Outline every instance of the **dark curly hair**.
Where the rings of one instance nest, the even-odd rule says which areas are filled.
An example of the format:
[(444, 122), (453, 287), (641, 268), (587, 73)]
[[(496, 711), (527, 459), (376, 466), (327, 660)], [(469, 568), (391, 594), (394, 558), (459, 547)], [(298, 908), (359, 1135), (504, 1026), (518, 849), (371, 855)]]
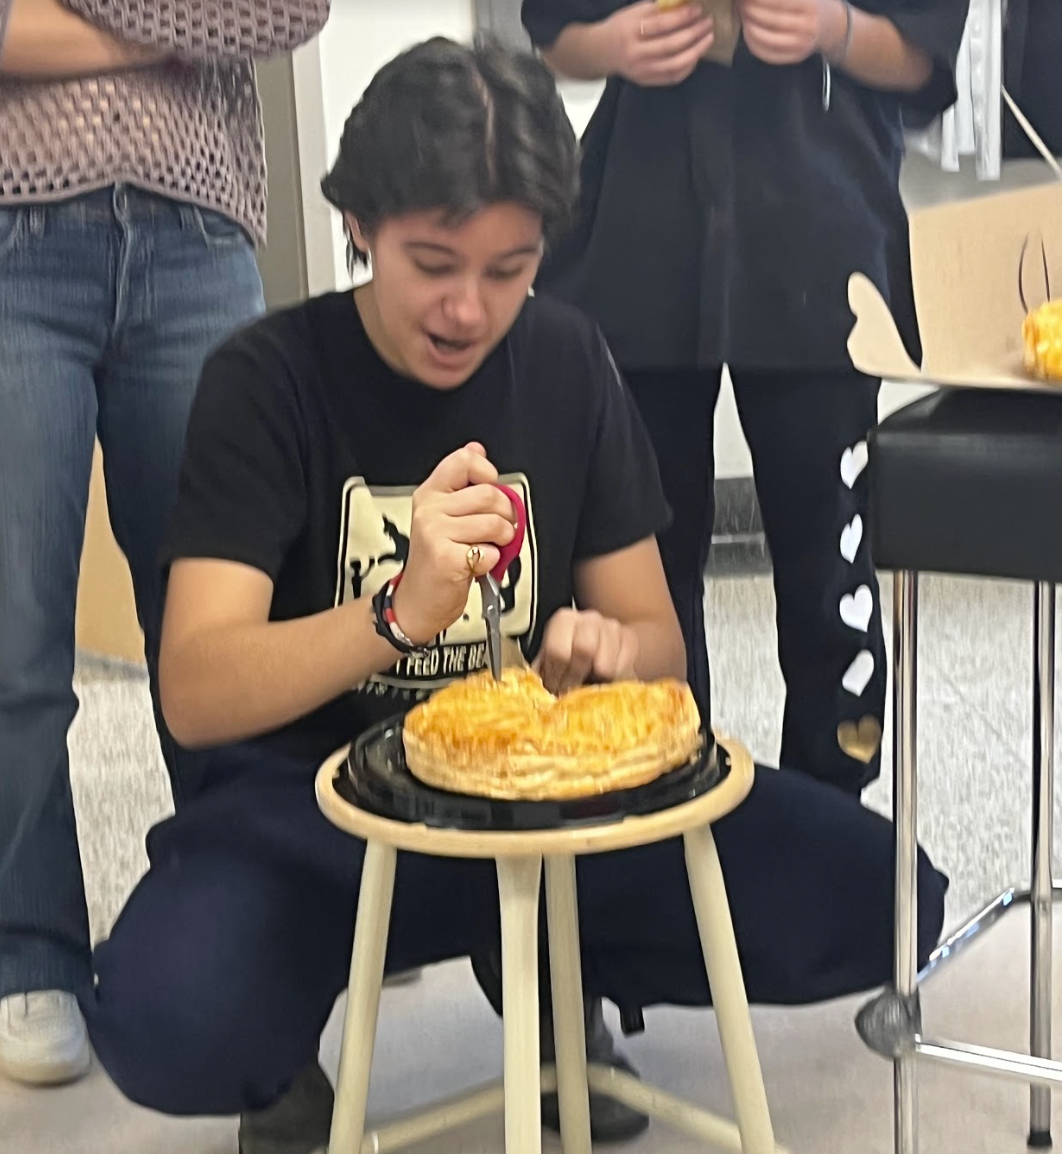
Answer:
[[(471, 48), (440, 37), (421, 43), (396, 57), (376, 74), (345, 124), (337, 160), (321, 185), (326, 198), (335, 208), (353, 215), (368, 235), (387, 217), (420, 210), (442, 209), (456, 224), (487, 205), (515, 201), (541, 216), (547, 247), (564, 233), (572, 219), (578, 194), (579, 162), (577, 142), (552, 75), (537, 58), (482, 39)], [(366, 260), (352, 245), (352, 261)]]

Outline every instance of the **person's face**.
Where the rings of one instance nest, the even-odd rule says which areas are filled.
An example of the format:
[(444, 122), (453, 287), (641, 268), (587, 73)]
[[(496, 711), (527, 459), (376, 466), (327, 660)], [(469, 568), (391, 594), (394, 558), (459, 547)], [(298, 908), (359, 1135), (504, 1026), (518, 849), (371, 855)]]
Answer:
[(419, 211), (385, 219), (370, 237), (363, 234), (353, 218), (346, 220), (356, 245), (371, 255), (373, 279), (359, 298), (366, 330), (380, 355), (396, 370), (436, 389), (453, 389), (468, 380), (509, 331), (525, 302), (541, 261), (543, 242), (541, 217), (513, 202), (488, 206), (456, 226), (436, 211)]

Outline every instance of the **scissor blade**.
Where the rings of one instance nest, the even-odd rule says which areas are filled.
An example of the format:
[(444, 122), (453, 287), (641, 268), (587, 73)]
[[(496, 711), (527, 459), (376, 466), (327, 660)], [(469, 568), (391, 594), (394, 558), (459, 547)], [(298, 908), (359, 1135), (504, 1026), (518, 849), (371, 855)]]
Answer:
[(487, 629), (487, 639), (488, 657), (492, 674), (495, 680), (501, 680), (503, 665), (500, 620), (500, 592), (491, 575), (480, 579), (483, 614)]
[(488, 622), (488, 631), (487, 638), (488, 654), (492, 675), (495, 680), (502, 680), (502, 658), (499, 631)]

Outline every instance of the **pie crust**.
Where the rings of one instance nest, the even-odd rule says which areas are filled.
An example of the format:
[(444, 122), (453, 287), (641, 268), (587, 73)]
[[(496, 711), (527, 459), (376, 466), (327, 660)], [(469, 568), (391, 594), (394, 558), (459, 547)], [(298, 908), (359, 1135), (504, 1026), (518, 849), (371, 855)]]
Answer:
[(442, 689), (406, 716), (403, 729), (406, 763), (411, 773), (426, 785), (449, 792), (508, 800), (567, 800), (644, 786), (685, 763), (697, 752), (701, 739), (699, 712), (688, 685), (672, 678), (646, 683), (632, 681), (582, 687), (556, 699), (532, 670), (508, 668), (499, 683), (488, 672), (478, 673)]

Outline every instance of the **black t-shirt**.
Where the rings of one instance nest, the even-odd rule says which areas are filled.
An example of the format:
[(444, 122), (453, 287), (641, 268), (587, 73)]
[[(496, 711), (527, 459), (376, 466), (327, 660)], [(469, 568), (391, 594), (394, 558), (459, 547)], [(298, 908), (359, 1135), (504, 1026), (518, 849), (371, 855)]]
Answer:
[[(661, 531), (669, 517), (649, 440), (597, 328), (561, 303), (530, 298), (509, 334), (474, 376), (456, 391), (437, 391), (393, 372), (374, 351), (349, 292), (326, 295), (267, 317), (230, 339), (206, 364), (190, 421), (179, 491), (166, 562), (182, 557), (225, 559), (253, 566), (274, 580), (272, 620), (297, 619), (375, 592), (402, 567), (408, 550), (412, 494), (444, 457), (474, 439), (483, 443), (505, 482), (519, 490), (529, 511), (526, 542), (503, 584), (502, 634), (518, 639), (526, 657), (534, 657), (549, 617), (573, 601), (573, 562), (617, 551)], [(486, 636), (475, 584), (465, 613), (427, 658), (407, 659), (309, 717), (262, 740), (295, 757), (322, 758), (378, 720), (401, 712), (441, 685), (486, 666)]]
[[(853, 320), (847, 302), (847, 279), (856, 270), (867, 273), (891, 304), (913, 354), (920, 357), (911, 285), (908, 228), (899, 188), (903, 115), (929, 117), (955, 100), (954, 68), (969, 0), (857, 0), (858, 7), (887, 17), (936, 62), (934, 74), (926, 89), (911, 98), (872, 90), (833, 68), (829, 106), (824, 108), (824, 64), (818, 57), (786, 68), (764, 64), (740, 42), (731, 68), (705, 62), (682, 85), (649, 89), (611, 78), (584, 138), (583, 189), (578, 226), (543, 269), (539, 287), (577, 304), (597, 320), (623, 369), (732, 365), (744, 369), (831, 369), (849, 366), (846, 347)], [(523, 0), (522, 18), (536, 45), (549, 47), (568, 23), (601, 21), (630, 0)]]

